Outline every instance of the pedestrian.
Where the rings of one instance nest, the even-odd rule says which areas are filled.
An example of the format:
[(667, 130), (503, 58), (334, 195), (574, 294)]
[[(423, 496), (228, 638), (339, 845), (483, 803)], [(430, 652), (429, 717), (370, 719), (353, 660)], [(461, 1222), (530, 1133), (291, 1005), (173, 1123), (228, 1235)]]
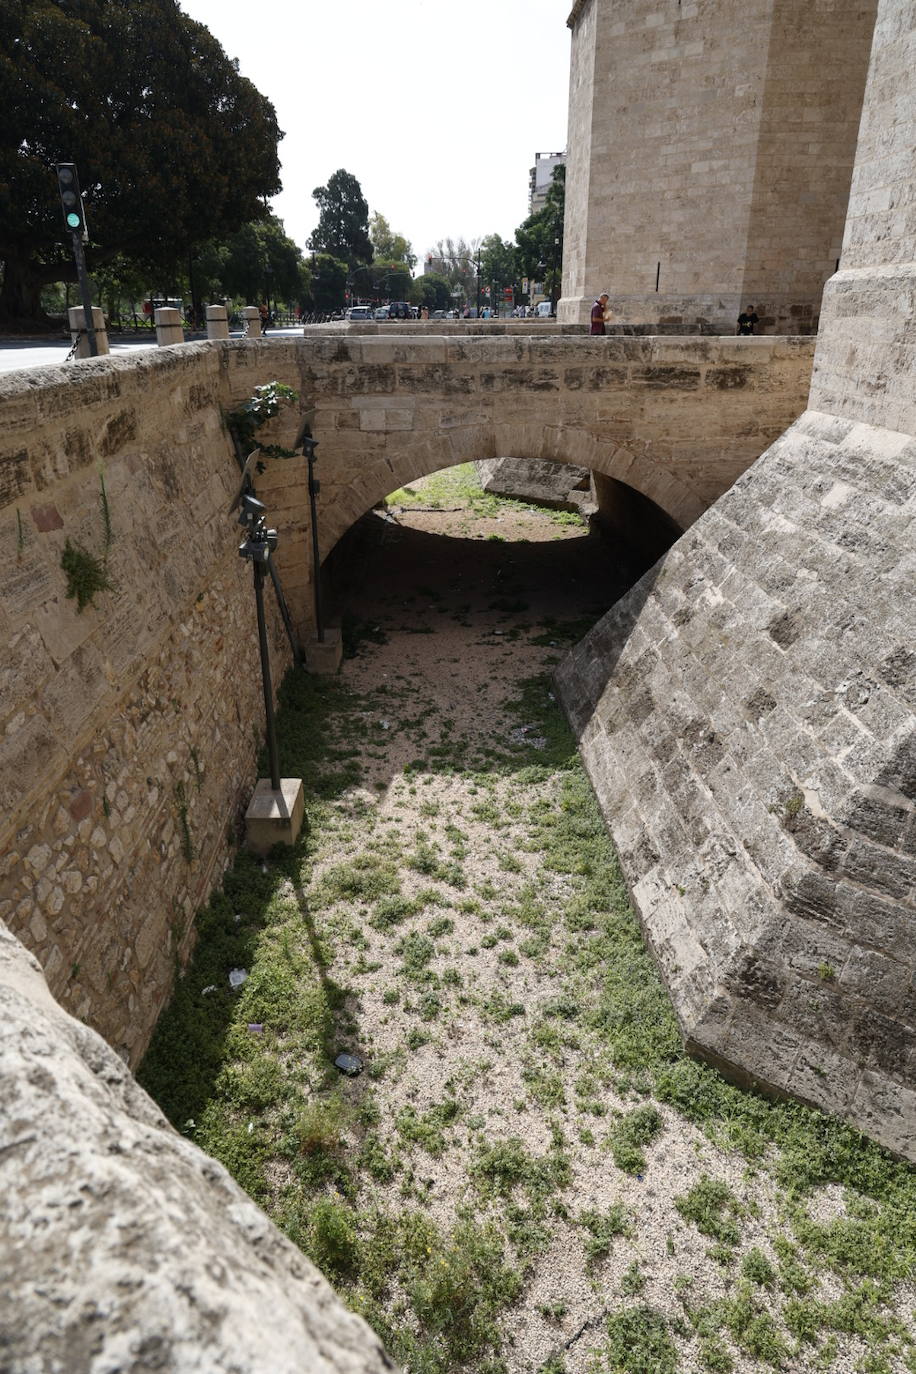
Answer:
[(759, 322), (759, 317), (755, 312), (754, 305), (747, 305), (746, 310), (739, 314), (737, 325), (737, 335), (753, 335), (755, 332), (755, 327)]
[(592, 306), (590, 320), (590, 335), (606, 335), (606, 321), (608, 317), (608, 295), (605, 291), (597, 297)]

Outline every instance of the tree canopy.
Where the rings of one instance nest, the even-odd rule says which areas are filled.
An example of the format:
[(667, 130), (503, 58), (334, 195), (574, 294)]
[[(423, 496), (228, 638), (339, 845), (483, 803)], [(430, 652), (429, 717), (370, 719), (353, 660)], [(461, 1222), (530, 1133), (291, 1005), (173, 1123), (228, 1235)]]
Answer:
[(74, 279), (75, 270), (59, 205), (54, 162), (76, 162), (85, 200), (91, 245), (88, 255), (90, 268), (122, 256), (150, 268), (171, 265), (195, 246), (264, 216), (266, 199), (279, 190), (278, 129), (273, 107), (238, 70), (206, 28), (185, 16), (173, 0), (0, 0), (0, 258), (4, 262), (0, 313), (8, 322), (38, 317), (41, 286)]
[(482, 240), (480, 247), (482, 282), (499, 289), (516, 285), (516, 247), (496, 234), (490, 234)]
[(309, 309), (320, 312), (328, 312), (336, 310), (343, 304), (348, 274), (348, 265), (330, 254), (318, 252), (304, 266), (303, 273), (305, 289), (305, 302)]
[(356, 177), (343, 169), (337, 169), (329, 179), (327, 185), (316, 188), (312, 194), (319, 207), (319, 222), (307, 245), (312, 252), (324, 252), (346, 262), (351, 268), (371, 262), (373, 257), (373, 245), (369, 235), (369, 217), (368, 206)]
[(369, 233), (373, 248), (374, 259), (379, 262), (405, 264), (408, 272), (412, 272), (417, 260), (410, 243), (404, 236), (393, 232), (385, 216), (378, 212), (373, 212), (369, 222)]
[[(559, 278), (562, 265), (562, 242), (565, 202), (565, 166), (561, 164), (554, 168), (551, 184), (547, 192), (544, 207), (528, 217), (516, 231), (517, 263), (523, 275), (539, 280), (544, 277), (550, 287), (550, 296), (557, 296), (559, 289)], [(543, 272), (538, 271), (539, 265), (543, 265)]]

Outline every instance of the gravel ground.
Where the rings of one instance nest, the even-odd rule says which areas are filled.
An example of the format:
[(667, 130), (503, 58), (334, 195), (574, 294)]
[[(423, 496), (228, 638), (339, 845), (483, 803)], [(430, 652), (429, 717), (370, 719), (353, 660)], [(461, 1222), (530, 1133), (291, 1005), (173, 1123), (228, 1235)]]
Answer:
[[(456, 499), (437, 477), (414, 486), (411, 505), (369, 514), (342, 543), (332, 561), (333, 595), (351, 648), (340, 677), (349, 704), (328, 726), (329, 757), (358, 778), (327, 805), (299, 879), (283, 880), (271, 941), (312, 998), (331, 981), (348, 991), (336, 1045), (363, 1058), (366, 1072), (328, 1085), (328, 1063), (260, 1009), (257, 966), (235, 1014), (241, 1025), (223, 1099), (207, 1103), (200, 1142), (224, 1160), (336, 1282), (344, 1298), (366, 1314), (414, 1374), (664, 1374), (778, 1368), (797, 1373), (902, 1374), (915, 1371), (912, 1318), (916, 1287), (897, 1259), (889, 1277), (889, 1235), (915, 1234), (912, 1190), (893, 1215), (832, 1183), (793, 1198), (774, 1173), (775, 1153), (752, 1161), (726, 1143), (730, 1120), (719, 1117), (715, 1139), (654, 1094), (659, 1084), (639, 1061), (622, 1062), (606, 1020), (609, 1004), (618, 1018), (632, 980), (633, 1019), (679, 1051), (673, 1020), (628, 916), (622, 881), (550, 690), (549, 672), (569, 644), (636, 579), (637, 570), (582, 527), (536, 511), (468, 498), (467, 475)], [(462, 1216), (495, 1230), (505, 1263), (522, 1277), (517, 1291), (494, 1302), (462, 1346), (436, 1323), (487, 1286), (500, 1265), (469, 1272), (454, 1229)], [(384, 1219), (429, 1217), (440, 1236), (418, 1258), (377, 1261)], [(309, 1139), (326, 1148), (333, 1172), (323, 1174), (283, 1142), (298, 1111), (312, 1112)], [(314, 1208), (331, 1204), (338, 1235), (359, 1231), (359, 1244), (319, 1236)], [(712, 1197), (703, 1234), (684, 1200), (698, 1186)], [(238, 1152), (238, 1139), (250, 1140), (266, 1161), (259, 1175)], [(366, 1277), (372, 1262), (390, 1264), (390, 1283)], [(621, 1132), (638, 1128), (629, 1156), (620, 1152)], [(266, 1023), (255, 1048), (244, 1021)], [(862, 1231), (887, 1215), (884, 1233)], [(732, 1126), (744, 1120), (736, 1091)]]
[[(459, 740), (468, 759), (481, 761), (513, 740), (537, 744), (535, 729), (505, 709), (515, 683), (549, 670), (562, 648), (527, 628), (574, 621), (611, 603), (635, 574), (580, 528), (558, 526), (542, 513), (519, 511), (477, 518), (465, 510), (398, 509), (369, 516), (349, 543), (350, 573), (341, 594), (381, 643), (366, 642), (344, 668), (344, 682), (358, 693), (390, 692), (390, 711), (364, 713), (368, 754), (363, 760), (363, 822), (330, 839), (314, 877), (364, 849), (368, 835), (383, 837), (405, 854), (419, 837), (441, 859), (457, 856), (463, 880), (459, 888), (410, 871), (403, 887), (408, 898), (432, 886), (439, 900), (391, 931), (373, 931), (360, 902), (335, 908), (336, 919), (352, 920), (367, 939), (340, 975), (359, 986), (357, 1046), (367, 1057), (400, 1055), (419, 1003), (408, 991), (393, 1004), (406, 937), (430, 931), (431, 918), (447, 923), (427, 966), (441, 979), (455, 969), (467, 994), (423, 1027), (429, 1034), (376, 1089), (383, 1108), (382, 1140), (404, 1151), (390, 1125), (407, 1107), (421, 1113), (448, 1097), (460, 1101), (460, 1112), (437, 1158), (416, 1145), (408, 1154), (418, 1193), (437, 1222), (450, 1224), (461, 1205), (480, 1206), (473, 1182), (473, 1159), (482, 1142), (519, 1139), (530, 1154), (543, 1159), (561, 1135), (570, 1166), (570, 1181), (558, 1191), (564, 1214), (549, 1218), (544, 1242), (531, 1259), (522, 1297), (505, 1316), (503, 1357), (511, 1374), (534, 1371), (561, 1355), (569, 1374), (612, 1367), (601, 1353), (605, 1318), (630, 1303), (649, 1306), (683, 1329), (686, 1305), (700, 1306), (734, 1294), (740, 1257), (756, 1247), (778, 1268), (772, 1238), (787, 1234), (785, 1199), (768, 1171), (722, 1150), (667, 1106), (658, 1105), (662, 1125), (638, 1176), (616, 1168), (603, 1141), (609, 1122), (648, 1100), (621, 1083), (597, 1037), (578, 1026), (567, 1042), (542, 1051), (531, 1039), (539, 1007), (577, 982), (568, 976), (569, 930), (557, 920), (532, 945), (517, 915), (527, 892), (550, 919), (575, 895), (576, 876), (547, 872), (529, 834), (531, 809), (557, 805), (557, 777), (520, 785), (516, 776), (493, 774), (484, 788), (477, 772), (436, 773), (415, 762), (434, 747)], [(705, 1176), (724, 1182), (742, 1206), (741, 1238), (730, 1264), (710, 1258), (711, 1241), (680, 1215), (674, 1202)], [(855, 1335), (843, 1335), (830, 1362), (815, 1347), (783, 1357), (781, 1368), (861, 1370), (868, 1348)], [(604, 1255), (589, 1263), (578, 1216), (623, 1207), (628, 1227)], [(691, 1337), (677, 1340), (679, 1370), (733, 1367), (739, 1374), (766, 1366), (724, 1339), (721, 1365)], [(822, 1223), (845, 1215), (844, 1190), (829, 1186), (806, 1198), (807, 1214)], [(828, 1303), (843, 1294), (841, 1277), (824, 1272), (811, 1296)], [(888, 1309), (906, 1321), (913, 1310), (914, 1286), (900, 1285)], [(759, 1310), (777, 1314), (786, 1294), (758, 1284)], [(397, 1177), (375, 1199), (396, 1208), (404, 1196)], [(486, 1013), (494, 995), (498, 1005), (525, 1009), (501, 1021)], [(581, 976), (575, 991), (585, 1006), (598, 990)], [(887, 1370), (913, 1368), (891, 1356)]]

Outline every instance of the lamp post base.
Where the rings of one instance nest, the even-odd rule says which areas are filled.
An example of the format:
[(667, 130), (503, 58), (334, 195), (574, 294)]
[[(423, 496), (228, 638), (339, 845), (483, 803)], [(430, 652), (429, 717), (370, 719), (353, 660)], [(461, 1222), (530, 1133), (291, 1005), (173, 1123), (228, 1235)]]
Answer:
[(269, 777), (258, 780), (245, 816), (246, 833), (245, 842), (247, 848), (256, 854), (265, 855), (277, 843), (293, 845), (301, 830), (304, 818), (304, 792), (302, 779), (280, 779), (280, 791), (274, 791)]
[(329, 627), (324, 630), (324, 637), (322, 641), (312, 638), (305, 647), (305, 665), (308, 672), (316, 674), (334, 674), (339, 670), (343, 656), (342, 635), (340, 627)]

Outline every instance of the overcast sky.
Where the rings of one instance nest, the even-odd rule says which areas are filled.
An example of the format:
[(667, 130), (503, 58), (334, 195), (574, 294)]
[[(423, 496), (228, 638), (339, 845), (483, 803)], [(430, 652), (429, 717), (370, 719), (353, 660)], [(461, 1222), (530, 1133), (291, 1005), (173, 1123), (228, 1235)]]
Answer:
[(440, 237), (464, 235), (467, 239), (495, 232), (508, 239), (527, 214), (528, 174), (536, 153), (563, 150), (566, 139), (570, 34), (565, 22), (573, 0), (341, 0), (299, 0), (178, 0), (184, 11), (207, 27), (244, 74), (273, 102), (284, 137), (280, 144), (283, 190), (273, 207), (300, 248), (317, 223), (317, 209), (311, 193), (341, 166), (357, 176), (371, 210), (383, 213), (395, 231), (406, 235), (419, 259)]

